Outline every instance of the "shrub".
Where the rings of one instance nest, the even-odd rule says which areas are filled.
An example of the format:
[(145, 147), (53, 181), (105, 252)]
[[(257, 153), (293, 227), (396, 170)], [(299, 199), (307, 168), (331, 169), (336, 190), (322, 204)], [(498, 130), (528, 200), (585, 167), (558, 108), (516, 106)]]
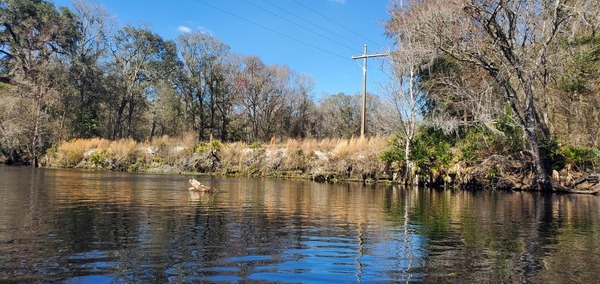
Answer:
[(107, 149), (96, 150), (89, 158), (90, 166), (93, 168), (104, 169), (108, 168), (109, 165), (108, 160), (108, 153)]
[(402, 140), (396, 134), (392, 134), (386, 141), (386, 146), (385, 150), (381, 153), (381, 160), (387, 163), (401, 162), (405, 162), (405, 149), (403, 145)]
[(558, 150), (565, 160), (565, 163), (571, 164), (578, 168), (595, 168), (600, 166), (600, 150), (598, 149), (582, 147), (574, 146), (563, 146)]
[(453, 145), (453, 140), (441, 131), (430, 127), (421, 127), (418, 135), (416, 135), (411, 148), (411, 154), (416, 166), (416, 174), (427, 175), (431, 174), (432, 178), (437, 178), (448, 173), (453, 156), (451, 149)]
[(542, 158), (543, 162), (549, 170), (559, 170), (565, 167), (567, 160), (565, 155), (560, 151), (560, 147), (559, 143), (555, 140), (550, 140), (548, 141), (543, 141), (540, 145), (540, 154)]
[(251, 149), (255, 151), (261, 149), (262, 147), (262, 143), (259, 141), (255, 141), (248, 147)]
[(285, 145), (285, 158), (283, 162), (283, 168), (286, 170), (306, 170), (308, 167), (309, 158), (313, 155), (314, 150), (318, 148), (315, 147), (315, 140), (311, 139), (307, 139), (303, 141), (299, 141), (295, 139), (288, 139)]

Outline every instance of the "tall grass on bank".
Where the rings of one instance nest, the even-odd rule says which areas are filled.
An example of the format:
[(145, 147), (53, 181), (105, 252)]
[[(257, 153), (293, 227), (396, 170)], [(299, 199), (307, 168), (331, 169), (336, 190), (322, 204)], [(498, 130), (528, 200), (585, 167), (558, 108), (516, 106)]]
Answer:
[(380, 157), (386, 146), (384, 137), (340, 139), (306, 139), (302, 140), (290, 139), (280, 142), (273, 140), (269, 143), (255, 142), (249, 145), (243, 142), (221, 143), (216, 140), (205, 142), (197, 141), (192, 133), (177, 138), (165, 136), (155, 138), (150, 141), (139, 142), (129, 139), (110, 141), (103, 139), (77, 139), (60, 143), (46, 155), (46, 165), (53, 167), (71, 167), (125, 171), (160, 172), (192, 172), (215, 173), (260, 176), (273, 176), (322, 177), (344, 179), (358, 179), (377, 176), (385, 166)]
[(59, 156), (56, 157), (56, 166), (65, 167), (73, 167), (82, 161), (85, 157), (85, 153), (91, 150), (96, 149), (105, 149), (110, 147), (112, 142), (108, 140), (100, 138), (93, 138), (91, 139), (75, 139), (65, 143), (61, 143), (56, 150), (56, 152)]
[[(79, 139), (63, 142), (50, 149), (42, 162), (51, 167), (71, 167), (120, 171), (167, 173), (191, 172), (248, 176), (295, 177), (319, 180), (347, 180), (388, 179), (395, 176), (400, 178), (404, 170), (404, 151), (396, 136), (363, 138), (337, 139), (272, 140), (266, 143), (256, 142), (249, 144), (242, 142), (222, 143), (217, 140), (199, 141), (193, 133), (180, 137), (157, 137), (149, 141), (139, 142), (129, 139), (113, 141), (102, 139)], [(473, 132), (456, 141), (444, 136), (440, 131), (425, 130), (413, 140), (412, 157), (417, 169), (416, 173), (429, 184), (484, 185), (515, 176), (523, 180), (528, 176), (527, 160), (515, 150), (500, 138), (491, 137), (486, 133)], [(548, 147), (547, 154), (549, 166), (563, 176), (576, 175), (570, 170), (600, 172), (600, 150), (561, 145), (552, 142)]]

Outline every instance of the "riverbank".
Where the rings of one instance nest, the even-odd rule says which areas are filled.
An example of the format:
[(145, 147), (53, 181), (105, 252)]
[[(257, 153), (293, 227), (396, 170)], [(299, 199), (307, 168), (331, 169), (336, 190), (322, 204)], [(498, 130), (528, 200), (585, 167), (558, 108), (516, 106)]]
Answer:
[[(273, 140), (268, 143), (257, 142), (249, 144), (243, 142), (223, 143), (217, 140), (198, 142), (192, 134), (180, 138), (162, 137), (143, 142), (126, 139), (111, 141), (104, 139), (77, 139), (60, 143), (49, 149), (41, 160), (41, 165), (46, 167), (155, 173), (195, 173), (236, 176), (288, 178), (308, 179), (325, 182), (350, 181), (404, 183), (405, 169), (402, 152), (397, 137), (381, 137), (338, 139)], [(419, 184), (440, 187), (449, 187), (518, 190), (530, 190), (533, 183), (530, 164), (525, 156), (496, 154), (491, 148), (480, 148), (469, 141), (456, 143), (430, 143), (420, 141), (414, 155)], [(600, 188), (600, 155), (597, 151), (572, 153), (576, 148), (563, 148), (555, 150), (553, 178), (557, 187), (571, 188), (580, 191), (596, 190)]]
[(148, 142), (136, 142), (130, 139), (111, 141), (103, 139), (78, 139), (62, 143), (49, 150), (42, 160), (42, 165), (47, 167), (70, 168), (157, 173), (197, 173), (262, 177), (280, 177), (310, 179), (320, 181), (358, 180), (363, 181), (392, 180), (386, 168), (386, 163), (379, 158), (386, 149), (386, 139), (381, 137), (342, 139), (329, 139), (317, 140), (313, 139), (278, 141), (274, 140), (269, 143), (256, 143), (249, 144), (242, 142), (224, 143), (214, 140), (199, 144), (191, 135), (179, 139), (167, 137), (158, 138)]

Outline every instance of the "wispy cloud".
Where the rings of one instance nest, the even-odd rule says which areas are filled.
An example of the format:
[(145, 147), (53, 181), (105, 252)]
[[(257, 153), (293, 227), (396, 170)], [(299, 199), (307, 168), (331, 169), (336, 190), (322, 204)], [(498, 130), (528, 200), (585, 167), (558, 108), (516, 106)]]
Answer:
[(340, 4), (345, 4), (346, 0), (330, 0), (328, 1)]
[(199, 32), (203, 34), (207, 34), (213, 36), (214, 36), (214, 32), (208, 28), (202, 26), (198, 26), (197, 28)]
[(192, 31), (192, 29), (186, 26), (179, 26), (178, 25), (177, 30), (183, 33), (191, 33)]
[(214, 32), (210, 29), (203, 26), (199, 26), (194, 29), (188, 26), (182, 25), (178, 26), (177, 25), (177, 30), (182, 33), (190, 33), (194, 32), (202, 34), (206, 34), (212, 36), (214, 36)]

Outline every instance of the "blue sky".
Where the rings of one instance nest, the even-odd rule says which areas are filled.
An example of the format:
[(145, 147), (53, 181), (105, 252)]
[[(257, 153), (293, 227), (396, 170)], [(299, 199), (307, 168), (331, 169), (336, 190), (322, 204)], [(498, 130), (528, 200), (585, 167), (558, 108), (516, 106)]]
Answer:
[[(137, 25), (145, 24), (166, 39), (173, 39), (182, 33), (194, 30), (209, 33), (229, 46), (232, 52), (250, 56), (258, 56), (267, 64), (287, 65), (297, 72), (311, 74), (315, 80), (314, 96), (318, 97), (324, 92), (332, 94), (343, 92), (347, 94), (361, 93), (362, 84), (362, 68), (351, 56), (363, 54), (363, 45), (368, 44), (368, 53), (385, 52), (392, 48), (391, 41), (383, 34), (385, 21), (389, 18), (387, 11), (389, 0), (184, 0), (161, 1), (153, 0), (96, 0), (116, 16), (120, 25), (130, 24)], [(382, 59), (369, 59), (368, 80), (368, 91), (377, 94), (381, 91), (380, 85), (385, 83), (389, 78), (381, 71)], [(71, 0), (53, 0), (56, 6), (71, 6)]]

